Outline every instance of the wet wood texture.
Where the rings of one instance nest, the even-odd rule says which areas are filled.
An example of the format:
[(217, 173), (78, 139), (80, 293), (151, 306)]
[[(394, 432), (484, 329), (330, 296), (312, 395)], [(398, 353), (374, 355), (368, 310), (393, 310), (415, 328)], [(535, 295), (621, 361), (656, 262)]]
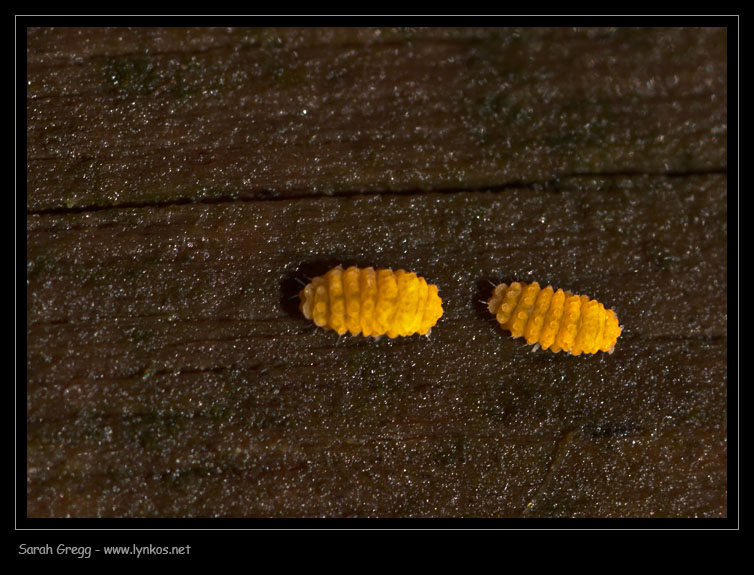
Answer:
[[(727, 515), (727, 147), (726, 31), (719, 29), (87, 29), (27, 29), (27, 512), (30, 517), (723, 517)], [(337, 264), (405, 268), (438, 285), (446, 313), (428, 337), (355, 339), (316, 329), (297, 311), (299, 283)], [(624, 329), (613, 354), (577, 357), (532, 350), (500, 329), (484, 305), (495, 283), (519, 279), (584, 293), (616, 310)]]

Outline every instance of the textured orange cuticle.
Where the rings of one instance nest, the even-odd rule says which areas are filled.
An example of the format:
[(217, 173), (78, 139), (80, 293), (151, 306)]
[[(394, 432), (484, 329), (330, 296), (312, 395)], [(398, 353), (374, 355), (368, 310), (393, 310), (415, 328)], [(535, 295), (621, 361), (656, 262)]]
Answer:
[(614, 312), (586, 296), (579, 296), (560, 289), (556, 291), (550, 286), (542, 290), (537, 282), (530, 283), (515, 282), (509, 285), (501, 284), (497, 286), (488, 302), (488, 307), (503, 329), (509, 330), (513, 338), (524, 337), (529, 345), (538, 345), (553, 352), (565, 351), (573, 355), (592, 354), (602, 351), (612, 352), (622, 329)]
[(300, 308), (305, 317), (313, 320), (316, 325), (342, 334), (347, 333), (375, 337), (386, 335), (391, 338), (416, 334), (426, 335), (443, 314), (442, 303), (436, 286), (427, 284), (425, 280), (414, 273), (398, 270), (349, 267), (345, 270), (340, 266), (331, 269), (326, 275), (315, 277), (300, 293)]

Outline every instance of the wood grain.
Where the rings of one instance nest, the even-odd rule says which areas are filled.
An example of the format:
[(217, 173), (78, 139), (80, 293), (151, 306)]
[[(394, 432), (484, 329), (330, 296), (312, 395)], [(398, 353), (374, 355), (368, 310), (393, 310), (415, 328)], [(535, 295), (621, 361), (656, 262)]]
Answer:
[[(727, 223), (725, 30), (388, 29), (68, 29), (28, 30), (27, 361), (27, 513), (30, 517), (365, 516), (374, 517), (723, 517), (727, 515)], [(445, 314), (429, 337), (365, 340), (317, 330), (298, 313), (298, 284), (338, 264), (411, 269), (439, 286)], [(585, 293), (617, 311), (624, 329), (614, 354), (586, 358), (536, 352), (500, 329), (484, 305), (494, 283), (518, 279)]]

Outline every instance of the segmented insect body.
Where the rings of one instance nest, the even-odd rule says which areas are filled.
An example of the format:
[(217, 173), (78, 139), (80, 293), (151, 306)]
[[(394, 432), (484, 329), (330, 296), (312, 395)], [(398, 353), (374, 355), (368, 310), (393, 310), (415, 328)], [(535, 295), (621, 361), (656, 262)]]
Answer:
[(390, 338), (428, 333), (442, 315), (442, 301), (438, 294), (437, 286), (428, 284), (423, 277), (400, 270), (349, 267), (344, 270), (341, 266), (337, 266), (324, 275), (316, 277), (299, 293), (301, 301), (300, 308), (307, 319), (312, 319), (316, 325), (343, 334), (347, 331), (354, 335), (377, 337), (385, 334)]
[(531, 284), (515, 282), (509, 286), (503, 283), (497, 286), (488, 302), (490, 312), (495, 315), (502, 328), (510, 331), (514, 339), (523, 336), (529, 345), (536, 345), (556, 353), (562, 350), (574, 355), (593, 354), (603, 350), (612, 353), (621, 331), (616, 314), (588, 296), (580, 296), (561, 289), (555, 290), (550, 286), (542, 290), (537, 282)]

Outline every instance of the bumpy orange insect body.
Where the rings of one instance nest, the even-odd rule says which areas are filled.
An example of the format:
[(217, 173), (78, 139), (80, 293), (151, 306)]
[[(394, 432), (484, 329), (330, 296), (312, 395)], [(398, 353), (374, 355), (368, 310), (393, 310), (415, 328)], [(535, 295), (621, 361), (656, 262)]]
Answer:
[(603, 350), (612, 353), (615, 344), (622, 331), (615, 313), (589, 297), (576, 295), (561, 289), (555, 290), (550, 286), (542, 290), (536, 282), (530, 284), (515, 282), (509, 286), (505, 284), (498, 285), (489, 301), (489, 311), (495, 315), (502, 328), (510, 331), (513, 338), (524, 337), (529, 345), (537, 345), (556, 353), (562, 350), (574, 355), (593, 354)]
[(345, 270), (340, 265), (322, 276), (316, 277), (300, 292), (300, 308), (306, 318), (314, 321), (316, 325), (343, 334), (347, 331), (354, 335), (377, 337), (385, 335), (391, 338), (416, 334), (428, 334), (443, 312), (437, 286), (429, 284), (416, 274), (398, 270), (349, 267)]

